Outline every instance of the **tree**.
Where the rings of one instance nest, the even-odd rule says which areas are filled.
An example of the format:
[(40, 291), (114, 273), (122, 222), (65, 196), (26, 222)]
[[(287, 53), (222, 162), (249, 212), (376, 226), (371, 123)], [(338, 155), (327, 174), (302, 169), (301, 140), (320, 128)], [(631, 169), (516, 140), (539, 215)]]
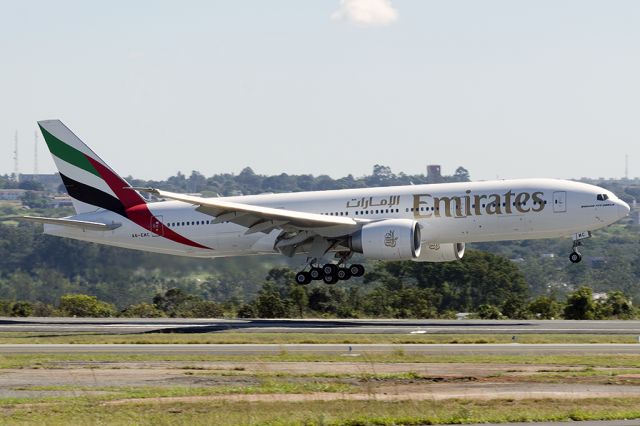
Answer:
[(308, 303), (308, 296), (305, 287), (295, 284), (291, 284), (289, 288), (289, 297), (293, 303), (297, 310), (298, 316), (303, 319), (304, 316), (304, 310)]
[(581, 320), (590, 320), (597, 319), (597, 306), (593, 299), (592, 289), (588, 287), (584, 286), (568, 295), (566, 305), (564, 311), (564, 319)]
[(453, 181), (458, 182), (468, 182), (471, 180), (469, 171), (465, 168), (461, 166), (456, 169), (454, 174), (453, 177)]
[(83, 294), (68, 294), (61, 297), (60, 300), (59, 309), (64, 316), (91, 317), (109, 317), (116, 316), (117, 312), (114, 306), (105, 302), (99, 301), (96, 297)]
[(199, 300), (194, 303), (190, 306), (188, 310), (185, 310), (185, 314), (180, 316), (188, 317), (201, 318), (220, 318), (224, 316), (224, 312), (221, 306), (217, 303), (213, 301)]
[(193, 297), (185, 293), (182, 289), (176, 288), (172, 288), (167, 290), (164, 295), (158, 293), (153, 299), (153, 304), (160, 310), (164, 312), (171, 317), (176, 317), (181, 306)]
[(526, 318), (527, 314), (527, 308), (525, 299), (515, 295), (509, 294), (500, 309), (501, 313), (506, 317), (512, 319), (522, 319)]
[(248, 304), (244, 304), (238, 309), (237, 316), (239, 318), (256, 318), (257, 316), (256, 311), (252, 305)]
[(34, 191), (26, 191), (21, 198), (22, 204), (32, 209), (46, 208), (48, 204), (47, 199), (43, 197)]
[(11, 311), (11, 317), (27, 317), (32, 315), (33, 311), (33, 306), (31, 303), (23, 301), (18, 301), (13, 304)]
[[(472, 311), (482, 304), (487, 304), (500, 307), (507, 301), (511, 302), (510, 313), (515, 314), (516, 302), (527, 299), (529, 294), (527, 284), (517, 266), (504, 257), (475, 250), (467, 250), (463, 259), (458, 262), (432, 263), (407, 261), (403, 262), (381, 262), (370, 272), (365, 275), (365, 283), (379, 283), (393, 293), (383, 297), (393, 299), (397, 293), (406, 288), (416, 287), (430, 290), (430, 301), (438, 312), (454, 310), (458, 312), (467, 312)], [(378, 315), (385, 309), (370, 305), (366, 308), (375, 311), (374, 315)], [(394, 300), (387, 300), (387, 306), (393, 306)], [(382, 293), (377, 293), (374, 297), (382, 297)], [(402, 308), (402, 304), (395, 307)], [(524, 309), (522, 305), (517, 309)]]
[(562, 306), (554, 298), (544, 295), (538, 297), (529, 303), (527, 307), (527, 312), (536, 319), (541, 319), (550, 320), (559, 318), (562, 311)]
[(155, 305), (147, 303), (141, 303), (128, 306), (127, 308), (122, 311), (122, 316), (126, 317), (143, 318), (157, 318), (166, 317), (167, 315)]
[(478, 307), (477, 314), (479, 318), (484, 319), (490, 319), (495, 320), (503, 318), (503, 317), (500, 311), (496, 306), (488, 304), (483, 304)]
[(260, 318), (283, 318), (287, 317), (287, 307), (274, 284), (267, 282), (260, 291), (255, 303), (256, 314)]
[(630, 298), (620, 291), (612, 291), (607, 294), (607, 298), (604, 302), (607, 312), (607, 316), (612, 317), (610, 316), (620, 319), (631, 319), (635, 317), (635, 311), (632, 305)]

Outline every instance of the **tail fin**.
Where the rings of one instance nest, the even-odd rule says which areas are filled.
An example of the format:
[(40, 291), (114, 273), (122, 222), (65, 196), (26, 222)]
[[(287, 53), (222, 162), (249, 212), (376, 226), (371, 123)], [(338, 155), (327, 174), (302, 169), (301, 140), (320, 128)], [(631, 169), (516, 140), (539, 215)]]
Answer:
[(45, 120), (38, 123), (65, 186), (69, 194), (73, 199), (74, 208), (78, 214), (95, 211), (99, 208), (110, 210), (126, 217), (126, 209), (141, 204), (145, 204), (145, 200), (135, 191), (124, 189), (131, 186), (107, 165), (84, 143), (59, 120)]

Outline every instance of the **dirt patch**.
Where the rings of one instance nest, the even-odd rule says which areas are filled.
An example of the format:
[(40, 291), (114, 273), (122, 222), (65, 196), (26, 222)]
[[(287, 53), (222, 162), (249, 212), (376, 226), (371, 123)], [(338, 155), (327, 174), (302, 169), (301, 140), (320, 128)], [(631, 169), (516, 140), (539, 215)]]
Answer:
[(640, 390), (632, 393), (613, 390), (609, 387), (605, 389), (573, 390), (558, 388), (533, 388), (527, 385), (527, 389), (521, 389), (517, 392), (513, 389), (441, 389), (437, 392), (407, 392), (408, 389), (394, 388), (392, 392), (385, 392), (381, 389), (374, 393), (353, 393), (347, 394), (322, 392), (302, 394), (245, 394), (181, 397), (145, 398), (134, 398), (108, 401), (101, 405), (152, 404), (190, 403), (212, 401), (245, 402), (275, 401), (288, 402), (356, 400), (403, 401), (411, 400), (415, 401), (457, 399), (489, 400), (494, 399), (584, 399), (591, 398), (640, 396)]
[[(55, 363), (55, 369), (3, 369), (0, 384), (0, 399), (18, 397), (31, 398), (56, 395), (51, 391), (40, 391), (36, 386), (63, 389), (64, 395), (79, 396), (96, 393), (91, 389), (125, 387), (143, 389), (147, 387), (159, 388), (188, 387), (206, 388), (219, 386), (238, 387), (260, 386), (266, 378), (287, 383), (326, 382), (353, 386), (355, 393), (312, 393), (301, 395), (277, 395), (280, 400), (302, 400), (309, 398), (351, 399), (356, 398), (389, 398), (394, 400), (413, 399), (472, 398), (476, 399), (553, 397), (580, 398), (604, 396), (640, 396), (640, 386), (635, 386), (640, 374), (608, 376), (604, 368), (602, 376), (566, 378), (560, 377), (556, 380), (536, 379), (536, 373), (570, 372), (585, 370), (580, 366), (572, 367), (551, 365), (459, 363), (430, 363), (292, 362), (81, 362)], [(204, 398), (236, 400), (264, 400), (265, 395), (221, 395)], [(163, 401), (171, 401), (166, 398), (159, 398)]]

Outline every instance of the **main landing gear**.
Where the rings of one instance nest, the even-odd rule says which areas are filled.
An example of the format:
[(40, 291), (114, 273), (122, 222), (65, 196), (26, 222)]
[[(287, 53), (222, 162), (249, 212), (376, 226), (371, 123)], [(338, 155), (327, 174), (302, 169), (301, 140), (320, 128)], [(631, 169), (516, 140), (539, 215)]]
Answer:
[(349, 279), (352, 277), (360, 277), (364, 275), (365, 269), (363, 265), (357, 264), (353, 264), (349, 266), (342, 266), (339, 264), (328, 263), (323, 265), (315, 264), (310, 264), (310, 269), (307, 271), (301, 271), (296, 274), (295, 279), (298, 284), (303, 285), (309, 284), (311, 281), (320, 280), (327, 284), (334, 284), (340, 281)]
[(580, 262), (582, 260), (582, 256), (578, 249), (582, 244), (582, 240), (586, 239), (591, 237), (591, 231), (586, 231), (580, 233), (574, 234), (573, 239), (572, 253), (569, 256), (570, 261), (575, 264)]

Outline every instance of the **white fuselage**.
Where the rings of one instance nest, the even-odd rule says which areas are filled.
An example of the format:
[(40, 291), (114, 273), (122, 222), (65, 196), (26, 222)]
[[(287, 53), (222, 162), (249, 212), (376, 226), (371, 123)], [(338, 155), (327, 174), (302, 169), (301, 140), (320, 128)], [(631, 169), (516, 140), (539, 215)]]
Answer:
[[(368, 220), (395, 218), (414, 219), (422, 226), (422, 243), (457, 243), (548, 238), (567, 236), (604, 227), (627, 215), (629, 207), (612, 193), (600, 187), (571, 181), (548, 179), (525, 179), (497, 181), (417, 185), (389, 187), (243, 196), (224, 198), (230, 201), (260, 206)], [(73, 216), (77, 219), (107, 223), (122, 223), (120, 227), (111, 231), (92, 231), (45, 224), (45, 233), (120, 247), (163, 253), (199, 257), (216, 257), (278, 253), (273, 247), (280, 232), (276, 229), (268, 234), (260, 233), (246, 234), (247, 228), (231, 223), (213, 223), (213, 216), (198, 212), (193, 205), (177, 201), (165, 201), (147, 204), (151, 213), (171, 230), (208, 248), (189, 246), (154, 233), (115, 213), (105, 210)]]

